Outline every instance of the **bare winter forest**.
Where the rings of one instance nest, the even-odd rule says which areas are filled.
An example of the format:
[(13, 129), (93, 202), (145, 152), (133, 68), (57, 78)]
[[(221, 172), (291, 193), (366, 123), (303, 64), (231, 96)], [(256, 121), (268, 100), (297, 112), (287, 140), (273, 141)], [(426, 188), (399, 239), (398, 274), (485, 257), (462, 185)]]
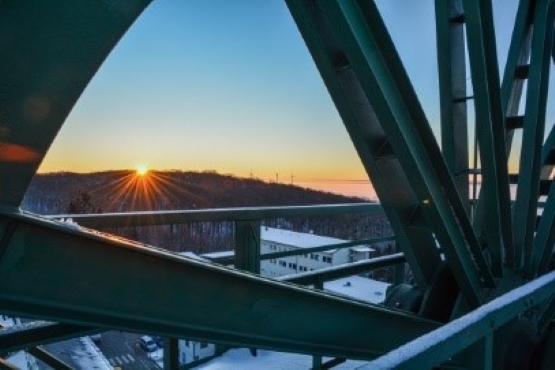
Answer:
[[(266, 182), (256, 179), (239, 178), (231, 175), (223, 175), (213, 172), (152, 171), (142, 177), (134, 171), (124, 170), (81, 174), (64, 172), (48, 174), (37, 174), (31, 184), (22, 205), (23, 210), (45, 215), (62, 214), (120, 212), (155, 210), (175, 210), (221, 208), (279, 206), (368, 202), (363, 199), (322, 192), (287, 184)], [(112, 233), (177, 252), (191, 251), (199, 254), (233, 249), (233, 228), (231, 222), (200, 222), (191, 224), (139, 227), (130, 227), (107, 230)], [(288, 219), (274, 219), (262, 221), (264, 225), (352, 240), (391, 235), (392, 231), (384, 215), (344, 215), (336, 217), (323, 217)], [(382, 253), (392, 252), (383, 249)]]

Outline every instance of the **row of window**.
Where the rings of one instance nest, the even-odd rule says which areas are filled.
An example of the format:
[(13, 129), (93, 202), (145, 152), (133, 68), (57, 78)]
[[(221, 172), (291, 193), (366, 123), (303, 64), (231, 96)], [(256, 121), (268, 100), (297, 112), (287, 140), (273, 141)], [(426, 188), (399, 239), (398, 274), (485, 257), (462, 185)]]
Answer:
[[(279, 263), (279, 265), (283, 267), (287, 267), (287, 262), (283, 261), (284, 260), (270, 259), (269, 261), (274, 264)], [(322, 261), (325, 263), (332, 263), (332, 258), (327, 256), (323, 256)], [(295, 263), (290, 263), (288, 264), (289, 268), (295, 268), (296, 270), (296, 265)], [(294, 266), (295, 266), (295, 267), (291, 267)]]
[[(271, 244), (269, 248), (273, 251), (288, 251), (289, 249), (285, 247), (280, 247), (273, 244)], [(312, 254), (303, 254), (302, 256), (306, 258), (309, 258), (313, 260), (318, 261), (320, 260), (320, 255), (310, 253)], [(327, 256), (322, 256), (322, 261), (325, 263), (330, 263), (332, 262), (332, 258)], [(276, 262), (271, 262), (274, 263)]]
[[(297, 264), (295, 263), (289, 262), (288, 264), (285, 260), (270, 259), (269, 262), (273, 264), (279, 264), (279, 266), (289, 268), (295, 270), (297, 270)], [(303, 272), (310, 271), (308, 270), (313, 271), (313, 269), (311, 268), (305, 267), (307, 266), (298, 265), (299, 271)], [(323, 260), (327, 263), (331, 263), (332, 262), (331, 257), (324, 257)]]

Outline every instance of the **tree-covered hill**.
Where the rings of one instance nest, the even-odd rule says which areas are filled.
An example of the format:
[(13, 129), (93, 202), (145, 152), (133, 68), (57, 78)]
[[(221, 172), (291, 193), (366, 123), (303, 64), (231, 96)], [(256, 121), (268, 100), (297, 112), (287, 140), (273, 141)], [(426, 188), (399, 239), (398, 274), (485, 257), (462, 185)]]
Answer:
[(37, 174), (31, 183), (22, 205), (22, 209), (42, 214), (97, 212), (110, 212), (156, 210), (241, 207), (256, 206), (276, 206), (365, 202), (367, 200), (313, 190), (287, 184), (266, 182), (256, 179), (241, 178), (230, 175), (224, 175), (212, 172), (152, 171), (141, 177), (135, 171), (123, 170), (82, 174), (65, 172), (44, 174)]

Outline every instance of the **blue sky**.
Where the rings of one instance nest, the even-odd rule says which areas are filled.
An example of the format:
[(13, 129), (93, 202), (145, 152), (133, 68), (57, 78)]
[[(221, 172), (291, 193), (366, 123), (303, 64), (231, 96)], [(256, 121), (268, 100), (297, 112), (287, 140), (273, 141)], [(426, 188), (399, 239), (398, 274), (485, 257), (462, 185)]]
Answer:
[[(366, 175), (321, 79), (288, 11), (283, 0), (154, 0), (117, 46), (94, 78), (73, 110), (40, 168), (41, 172), (64, 170), (82, 172), (110, 169), (133, 168), (141, 164), (158, 169), (207, 170), (272, 179), (278, 174), (284, 181), (293, 175), (297, 181), (328, 179), (366, 179)], [(434, 130), (439, 134), (439, 105), (433, 0), (382, 0), (377, 2)], [(494, 4), (500, 63), (504, 64), (515, 12), (515, 0), (497, 0)]]

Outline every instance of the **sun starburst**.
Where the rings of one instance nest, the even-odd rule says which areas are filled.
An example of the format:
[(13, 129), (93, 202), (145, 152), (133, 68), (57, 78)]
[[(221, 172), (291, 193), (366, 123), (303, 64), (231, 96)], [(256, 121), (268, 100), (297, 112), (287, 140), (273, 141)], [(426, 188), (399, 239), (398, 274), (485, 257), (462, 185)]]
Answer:
[(142, 177), (146, 176), (148, 174), (149, 170), (147, 166), (143, 164), (136, 167), (136, 172), (137, 176)]

